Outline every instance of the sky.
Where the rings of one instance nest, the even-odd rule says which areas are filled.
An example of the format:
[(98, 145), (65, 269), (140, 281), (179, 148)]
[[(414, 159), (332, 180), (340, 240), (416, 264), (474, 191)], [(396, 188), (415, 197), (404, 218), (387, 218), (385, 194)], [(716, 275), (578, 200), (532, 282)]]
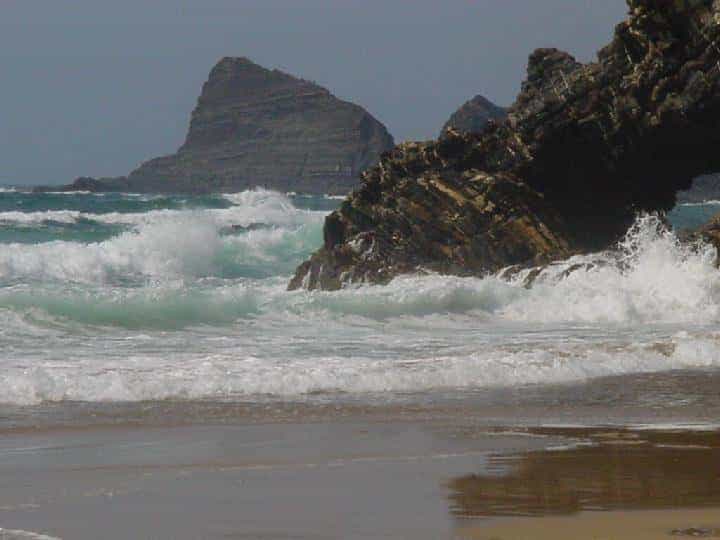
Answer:
[(266, 67), (277, 68), (325, 86), (337, 96), (363, 106), (386, 125), (397, 141), (433, 139), (453, 111), (479, 92), (500, 105), (511, 104), (520, 87), (529, 53), (537, 47), (559, 47), (586, 61), (594, 59), (596, 51), (610, 40), (614, 27), (626, 14), (625, 0), (127, 0), (0, 0), (0, 184), (66, 183), (79, 176), (122, 176), (149, 158), (174, 152), (182, 144), (194, 104), (212, 66), (223, 56), (245, 56)]

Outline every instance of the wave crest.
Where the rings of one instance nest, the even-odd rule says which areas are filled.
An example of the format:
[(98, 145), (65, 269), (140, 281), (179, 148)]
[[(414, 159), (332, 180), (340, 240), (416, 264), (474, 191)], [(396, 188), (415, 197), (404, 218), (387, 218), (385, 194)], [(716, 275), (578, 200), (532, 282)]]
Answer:
[(213, 354), (198, 358), (188, 358), (178, 355), (171, 361), (132, 355), (119, 361), (105, 361), (101, 365), (81, 363), (77, 365), (43, 365), (21, 370), (13, 369), (0, 374), (1, 402), (26, 405), (59, 401), (126, 402), (160, 400), (233, 399), (264, 396), (271, 399), (303, 398), (320, 394), (375, 394), (385, 396), (420, 392), (457, 391), (544, 384), (561, 384), (631, 373), (652, 373), (672, 370), (720, 367), (720, 344), (717, 336), (699, 337), (681, 333), (662, 343), (633, 344), (618, 346), (565, 344), (552, 347), (484, 347), (472, 353), (389, 361), (364, 357), (349, 359), (343, 356), (327, 356), (276, 360), (248, 355)]
[[(258, 277), (288, 273), (321, 243), (323, 213), (298, 209), (282, 194), (264, 191), (252, 191), (229, 197), (237, 204), (226, 209), (188, 210), (155, 210), (141, 214), (85, 214), (68, 211), (45, 212), (13, 215), (17, 219), (44, 221), (49, 219), (67, 221), (90, 219), (108, 224), (130, 223), (134, 225), (132, 229), (99, 243), (56, 241), (34, 244), (5, 244), (0, 252), (0, 283), (60, 281), (82, 283), (136, 283), (148, 280), (215, 277), (225, 278)], [(224, 234), (227, 228), (234, 225), (248, 226), (260, 222), (267, 224), (268, 229), (246, 231), (242, 234)]]

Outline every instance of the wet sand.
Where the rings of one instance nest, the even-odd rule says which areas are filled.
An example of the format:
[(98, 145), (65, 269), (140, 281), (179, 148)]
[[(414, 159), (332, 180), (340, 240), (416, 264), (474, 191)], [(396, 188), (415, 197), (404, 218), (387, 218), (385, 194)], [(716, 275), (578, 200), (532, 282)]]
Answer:
[(671, 532), (709, 531), (712, 535), (720, 525), (720, 438), (717, 376), (677, 374), (661, 376), (621, 377), (583, 386), (517, 390), (376, 405), (366, 403), (215, 403), (67, 404), (20, 408), (0, 407), (0, 540), (33, 538), (5, 531), (29, 531), (65, 540), (194, 539), (470, 539), (569, 538), (578, 539), (672, 538)]
[(579, 441), (573, 446), (520, 454), (492, 456), (487, 467), (490, 472), (457, 478), (451, 481), (452, 512), (462, 519), (482, 519), (477, 524), (458, 529), (457, 536), (470, 540), (575, 540), (579, 539), (608, 540), (656, 540), (672, 538), (720, 538), (720, 435), (717, 431), (691, 432), (681, 430), (659, 431), (540, 429), (537, 434), (564, 434)]
[(364, 415), (333, 421), (272, 422), (242, 425), (116, 426), (88, 428), (45, 428), (6, 432), (0, 439), (0, 528), (35, 532), (62, 539), (238, 539), (411, 538), (415, 539), (616, 538), (669, 538), (671, 530), (695, 527), (720, 527), (720, 458), (720, 434), (714, 431), (631, 431), (606, 428), (480, 428), (461, 419), (425, 418), (385, 421)]
[(230, 426), (129, 427), (47, 430), (9, 434), (0, 439), (0, 527), (32, 531), (63, 539), (158, 539), (407, 538), (432, 539), (452, 537), (456, 521), (448, 510), (448, 478), (484, 469), (489, 452), (539, 450), (548, 440), (522, 434), (467, 438), (447, 426), (421, 422), (377, 422), (350, 418), (341, 422), (332, 422)]
[(482, 518), (502, 516), (540, 516), (571, 515), (586, 511), (646, 510), (720, 506), (720, 433), (716, 431), (637, 431), (606, 429), (553, 429), (531, 429), (537, 435), (573, 438), (574, 442), (566, 446), (548, 447), (539, 452), (491, 455), (487, 464), (487, 471), (456, 478), (450, 482), (453, 514), (463, 518)]

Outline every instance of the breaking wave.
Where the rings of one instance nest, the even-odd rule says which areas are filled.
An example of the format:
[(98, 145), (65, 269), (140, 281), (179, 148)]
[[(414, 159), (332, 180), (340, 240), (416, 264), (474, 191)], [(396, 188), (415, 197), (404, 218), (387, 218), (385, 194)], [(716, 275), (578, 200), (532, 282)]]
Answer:
[(66, 210), (32, 212), (31, 213), (16, 211), (0, 212), (0, 223), (13, 224), (11, 223), (26, 224), (41, 224), (49, 222), (68, 223), (77, 223), (83, 216), (80, 211)]
[(228, 195), (181, 208), (177, 200), (137, 213), (123, 200), (124, 211), (92, 212), (90, 208), (44, 208), (0, 213), (0, 220), (30, 223), (67, 220), (82, 228), (97, 222), (113, 228), (102, 241), (4, 242), (0, 251), (0, 401), (27, 405), (44, 401), (129, 401), (167, 399), (229, 399), (263, 395), (282, 399), (322, 393), (386, 394), (533, 384), (552, 384), (626, 373), (720, 367), (720, 280), (714, 247), (683, 244), (653, 216), (640, 216), (616, 250), (570, 259), (535, 271), (503, 272), (481, 278), (464, 278), (427, 274), (401, 277), (384, 286), (353, 286), (337, 292), (285, 291), (292, 270), (322, 244), (322, 224), (328, 209), (318, 211), (316, 201), (303, 208), (297, 199), (260, 189)]
[(59, 538), (37, 533), (21, 530), (13, 530), (0, 528), (0, 538), (11, 540), (61, 540)]
[[(540, 271), (529, 269), (507, 277), (505, 270), (484, 278), (463, 278), (433, 275), (400, 277), (384, 287), (361, 287), (349, 288), (336, 293), (318, 293), (307, 296), (304, 301), (308, 307), (328, 310), (336, 313), (381, 319), (404, 316), (421, 316), (442, 313), (473, 314), (486, 319), (540, 323), (607, 323), (688, 322), (709, 323), (716, 322), (720, 313), (720, 274), (715, 266), (716, 250), (709, 245), (683, 245), (672, 232), (663, 228), (659, 219), (653, 216), (640, 217), (616, 250), (591, 256), (575, 257), (563, 262), (547, 266)], [(527, 282), (532, 273), (532, 284)]]
[[(322, 232), (323, 213), (297, 209), (281, 194), (263, 191), (255, 191), (235, 196), (236, 205), (226, 209), (187, 210), (155, 210), (140, 214), (114, 213), (98, 215), (67, 211), (28, 213), (12, 213), (15, 220), (60, 221), (76, 221), (81, 218), (107, 224), (127, 223), (134, 227), (105, 241), (93, 243), (53, 241), (34, 244), (14, 243), (5, 244), (0, 252), (0, 283), (42, 282), (53, 281), (80, 283), (141, 283), (148, 280), (173, 280), (187, 278), (217, 277), (222, 278), (257, 277), (290, 272), (297, 262), (310, 253), (318, 245)], [(224, 234), (227, 227), (239, 227), (245, 234)], [(258, 223), (266, 224), (268, 228), (247, 230), (241, 228)], [(0, 221), (9, 213), (0, 214)]]
[(703, 338), (679, 333), (662, 343), (641, 343), (610, 347), (602, 345), (511, 348), (485, 347), (459, 354), (391, 361), (364, 357), (324, 356), (275, 360), (258, 356), (224, 353), (195, 358), (180, 354), (167, 361), (141, 354), (104, 362), (49, 363), (22, 370), (8, 370), (0, 376), (0, 386), (3, 390), (3, 401), (20, 404), (34, 404), (45, 401), (147, 401), (152, 400), (245, 399), (254, 396), (298, 399), (310, 395), (342, 393), (383, 395), (387, 398), (391, 394), (548, 384), (559, 384), (631, 373), (648, 373), (681, 369), (716, 368), (720, 366), (720, 335)]

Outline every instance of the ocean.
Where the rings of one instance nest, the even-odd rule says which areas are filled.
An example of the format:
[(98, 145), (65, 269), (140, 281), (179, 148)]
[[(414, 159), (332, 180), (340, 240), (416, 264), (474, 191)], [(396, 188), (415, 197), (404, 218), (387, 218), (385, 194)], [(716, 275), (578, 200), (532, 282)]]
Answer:
[[(508, 389), (535, 389), (627, 375), (713, 372), (720, 368), (720, 274), (714, 265), (714, 250), (707, 246), (683, 247), (672, 233), (662, 231), (655, 216), (641, 216), (616, 250), (551, 265), (529, 286), (525, 281), (526, 273), (469, 278), (428, 275), (402, 277), (385, 286), (359, 286), (336, 292), (285, 291), (294, 268), (322, 244), (323, 217), (341, 202), (336, 198), (287, 195), (263, 190), (202, 197), (130, 194), (54, 193), (35, 194), (6, 187), (0, 195), (0, 404), (22, 408), (44, 404), (174, 402), (357, 404), (428, 403)], [(698, 226), (720, 209), (720, 203), (680, 206), (668, 217), (677, 228)], [(565, 271), (577, 262), (592, 262), (573, 272)]]

